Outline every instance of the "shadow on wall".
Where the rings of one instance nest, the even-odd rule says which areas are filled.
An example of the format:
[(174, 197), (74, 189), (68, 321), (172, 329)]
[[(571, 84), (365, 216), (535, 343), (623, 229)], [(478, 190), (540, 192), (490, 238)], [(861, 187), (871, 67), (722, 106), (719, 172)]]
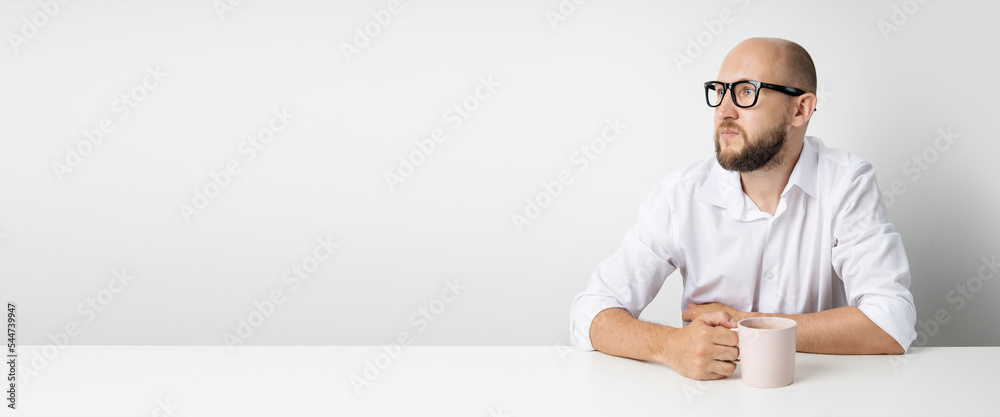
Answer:
[(1000, 346), (1000, 335), (995, 326), (981, 326), (1000, 315), (1000, 306), (995, 302), (1000, 296), (1000, 280), (992, 278), (1000, 275), (1000, 265), (995, 264), (1000, 256), (1000, 240), (996, 233), (996, 193), (984, 192), (996, 188), (990, 179), (995, 177), (991, 163), (974, 163), (987, 155), (974, 155), (968, 158), (949, 154), (947, 162), (933, 171), (928, 171), (916, 180), (908, 183), (906, 192), (898, 195), (889, 210), (891, 220), (902, 237), (910, 263), (912, 276), (911, 290), (916, 301), (918, 337), (913, 346)]

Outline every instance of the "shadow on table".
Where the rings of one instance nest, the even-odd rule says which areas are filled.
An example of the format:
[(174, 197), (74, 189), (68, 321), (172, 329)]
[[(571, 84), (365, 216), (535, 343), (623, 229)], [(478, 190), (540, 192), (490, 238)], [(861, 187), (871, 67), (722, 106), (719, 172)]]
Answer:
[(812, 379), (828, 372), (830, 367), (821, 363), (811, 362), (805, 363), (796, 363), (794, 379), (793, 383), (798, 383)]

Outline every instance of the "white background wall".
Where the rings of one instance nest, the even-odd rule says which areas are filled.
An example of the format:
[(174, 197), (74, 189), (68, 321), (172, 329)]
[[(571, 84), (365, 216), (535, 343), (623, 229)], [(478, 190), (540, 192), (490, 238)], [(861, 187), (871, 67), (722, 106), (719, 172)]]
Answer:
[[(715, 77), (722, 58), (740, 39), (774, 35), (798, 41), (812, 53), (819, 71), (821, 104), (808, 133), (872, 161), (910, 258), (917, 309), (926, 345), (997, 345), (1000, 283), (973, 278), (986, 258), (1000, 255), (996, 158), (1000, 151), (995, 130), (1000, 59), (995, 52), (999, 3), (987, 1), (661, 1), (468, 1), (424, 0), (404, 2), (383, 28), (374, 18), (388, 1), (244, 1), (232, 10), (217, 9), (223, 1), (76, 1), (55, 8), (36, 1), (0, 1), (0, 175), (0, 298), (18, 303), (21, 344), (53, 344), (70, 324), (69, 344), (219, 344), (245, 320), (254, 322), (244, 344), (381, 344), (405, 332), (419, 345), (549, 345), (567, 342), (569, 302), (584, 288), (595, 266), (616, 249), (646, 195), (660, 178), (711, 153), (711, 110), (704, 105), (701, 83)], [(572, 179), (532, 223), (518, 230), (510, 220), (565, 170)], [(680, 276), (674, 275), (642, 318), (679, 324)], [(295, 288), (281, 276), (314, 252), (317, 238), (330, 238), (338, 247), (304, 282)], [(438, 128), (445, 136), (404, 181), (391, 188), (384, 177)], [(192, 203), (196, 190), (213, 191), (212, 177), (230, 162), (241, 168), (203, 211), (185, 221), (178, 206)], [(609, 117), (628, 125), (585, 169), (573, 159), (600, 134)], [(241, 150), (249, 136), (264, 135), (276, 108), (294, 117), (252, 161)], [(343, 52), (366, 27), (378, 34), (348, 60)], [(98, 146), (88, 150), (83, 133), (101, 127), (113, 126)], [(265, 319), (255, 308), (276, 289), (284, 296)], [(459, 126), (448, 112), (458, 102), (477, 107)], [(482, 78), (500, 83), (485, 101), (473, 98)], [(939, 128), (958, 136), (953, 145), (935, 148)], [(121, 94), (145, 98), (124, 114)], [(442, 292), (452, 280), (465, 287), (457, 297)], [(108, 283), (123, 268), (129, 278), (125, 287)], [(977, 290), (960, 304), (957, 290), (970, 284)], [(421, 307), (437, 311), (433, 322), (418, 318)], [(145, 75), (156, 68), (166, 74), (158, 84)], [(90, 151), (76, 162), (66, 147)], [(72, 172), (55, 173), (53, 163), (65, 164)], [(678, 66), (677, 55), (690, 53), (690, 62)]]

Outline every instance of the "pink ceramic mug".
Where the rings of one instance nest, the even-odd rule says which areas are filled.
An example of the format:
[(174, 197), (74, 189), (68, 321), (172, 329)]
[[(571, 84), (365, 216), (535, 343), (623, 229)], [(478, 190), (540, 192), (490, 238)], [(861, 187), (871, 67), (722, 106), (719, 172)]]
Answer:
[(740, 353), (739, 361), (741, 368), (742, 380), (746, 385), (762, 388), (773, 388), (787, 386), (793, 382), (795, 361), (797, 323), (792, 319), (776, 317), (756, 317), (742, 320), (738, 322), (739, 349)]

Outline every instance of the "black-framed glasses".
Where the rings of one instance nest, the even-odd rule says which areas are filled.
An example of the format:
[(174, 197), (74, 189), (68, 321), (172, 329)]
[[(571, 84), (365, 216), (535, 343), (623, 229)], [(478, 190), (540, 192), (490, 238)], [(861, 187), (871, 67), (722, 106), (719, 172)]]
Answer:
[(797, 88), (765, 83), (758, 81), (740, 81), (732, 83), (725, 83), (717, 81), (709, 81), (704, 84), (706, 93), (706, 98), (707, 104), (711, 107), (718, 107), (722, 102), (726, 94), (727, 90), (732, 91), (731, 97), (733, 102), (737, 107), (744, 108), (753, 107), (757, 102), (760, 89), (765, 88), (781, 92), (793, 96), (801, 96), (807, 92)]

